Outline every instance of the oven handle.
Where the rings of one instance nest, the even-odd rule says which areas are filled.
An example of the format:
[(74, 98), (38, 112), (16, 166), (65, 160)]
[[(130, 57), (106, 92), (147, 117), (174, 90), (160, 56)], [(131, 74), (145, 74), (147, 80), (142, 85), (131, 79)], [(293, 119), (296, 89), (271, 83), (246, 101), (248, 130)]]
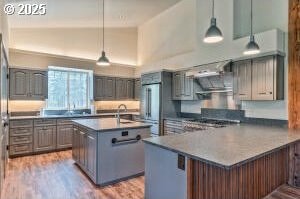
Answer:
[(134, 138), (126, 139), (118, 140), (117, 138), (113, 138), (111, 141), (113, 145), (122, 144), (137, 142), (140, 140), (141, 140), (141, 135), (138, 135)]

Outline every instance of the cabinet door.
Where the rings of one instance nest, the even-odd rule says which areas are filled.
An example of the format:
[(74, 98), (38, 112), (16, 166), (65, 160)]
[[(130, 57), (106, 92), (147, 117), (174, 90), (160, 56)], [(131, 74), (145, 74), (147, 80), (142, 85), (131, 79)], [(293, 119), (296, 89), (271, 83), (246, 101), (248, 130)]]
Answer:
[(9, 85), (10, 91), (10, 99), (15, 100), (24, 100), (28, 98), (29, 88), (29, 77), (28, 70), (18, 69), (11, 69), (10, 72), (10, 87)]
[(34, 151), (36, 152), (54, 150), (56, 147), (56, 126), (50, 126), (46, 127), (35, 127), (34, 130)]
[(77, 162), (79, 161), (79, 145), (80, 133), (78, 129), (79, 128), (74, 127), (73, 132), (72, 150), (72, 155), (73, 159)]
[(30, 71), (29, 76), (30, 74), (30, 83), (29, 96), (31, 100), (43, 100), (47, 98), (48, 94), (48, 81), (47, 72), (45, 71)]
[(134, 80), (132, 79), (127, 79), (125, 80), (126, 82), (126, 99), (133, 99), (134, 95)]
[(193, 77), (187, 76), (185, 75), (185, 71), (183, 75), (184, 77), (184, 93), (183, 100), (192, 100), (194, 99), (193, 86), (194, 85), (193, 82), (193, 80), (194, 82)]
[(79, 130), (79, 159), (78, 163), (82, 166), (85, 167), (86, 163), (85, 161), (86, 157), (86, 133), (81, 130)]
[(234, 72), (235, 84), (234, 82), (235, 97), (240, 100), (251, 100), (252, 98), (252, 71), (251, 60), (245, 60), (247, 61), (242, 61), (234, 63)]
[(71, 125), (64, 125), (62, 126), (57, 126), (57, 148), (59, 149), (68, 148), (72, 147), (72, 142), (73, 126)]
[(177, 72), (173, 73), (172, 85), (173, 97), (174, 100), (180, 100), (182, 95), (184, 94), (182, 86), (184, 85), (182, 73), (180, 72)]
[(104, 77), (99, 76), (95, 76), (94, 79), (94, 99), (97, 100), (101, 100), (105, 99), (105, 82), (106, 78)]
[(269, 57), (265, 57), (256, 59), (253, 60), (252, 67), (252, 100), (274, 100), (274, 60), (273, 56)]
[(135, 79), (134, 90), (134, 98), (135, 100), (139, 100), (140, 99), (141, 85), (141, 79)]
[(113, 77), (106, 77), (105, 80), (105, 97), (104, 95), (105, 100), (113, 100), (115, 99), (115, 95), (116, 91), (115, 92), (116, 85), (115, 78)]
[(95, 180), (96, 178), (96, 165), (97, 165), (96, 161), (97, 149), (96, 136), (91, 133), (88, 133), (86, 139), (86, 168), (89, 175), (89, 176)]
[(126, 80), (122, 78), (116, 78), (116, 99), (119, 100), (126, 99), (127, 97), (126, 82)]

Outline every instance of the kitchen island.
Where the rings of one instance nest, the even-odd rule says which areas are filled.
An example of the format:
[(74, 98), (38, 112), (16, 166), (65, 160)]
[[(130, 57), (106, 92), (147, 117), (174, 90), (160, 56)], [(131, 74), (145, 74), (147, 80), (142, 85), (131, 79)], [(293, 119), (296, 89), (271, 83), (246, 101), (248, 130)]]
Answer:
[(281, 185), (289, 182), (291, 185), (297, 185), (298, 174), (300, 174), (297, 170), (299, 159), (295, 150), (299, 150), (300, 132), (296, 131), (288, 130), (284, 128), (248, 125), (234, 125), (225, 128), (217, 129), (211, 129), (178, 135), (153, 138), (145, 140), (145, 199), (154, 199), (158, 198), (171, 199), (208, 199), (212, 198), (219, 199), (261, 199)]
[(104, 118), (102, 119), (85, 119), (73, 120), (74, 125), (73, 138), (73, 147), (72, 151), (73, 157), (76, 163), (95, 184), (102, 186), (110, 184), (133, 177), (139, 176), (144, 174), (144, 145), (141, 140), (150, 137), (150, 125), (138, 122), (120, 119), (120, 124), (116, 118)]

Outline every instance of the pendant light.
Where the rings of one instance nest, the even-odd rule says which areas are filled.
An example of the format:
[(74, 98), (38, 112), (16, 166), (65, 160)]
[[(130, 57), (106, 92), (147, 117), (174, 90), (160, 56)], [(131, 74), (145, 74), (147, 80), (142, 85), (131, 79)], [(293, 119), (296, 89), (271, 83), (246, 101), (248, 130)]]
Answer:
[[(105, 31), (104, 22), (105, 12), (104, 14), (105, 10), (105, 0), (103, 0), (103, 10), (102, 15), (103, 13), (102, 20), (102, 53), (101, 57), (97, 60), (96, 64), (100, 66), (110, 66), (110, 64), (109, 60), (106, 56), (106, 54), (104, 50), (105, 44), (104, 46), (105, 42)], [(99, 12), (100, 10), (100, 5), (99, 7)], [(100, 17), (100, 14), (99, 15)], [(100, 20), (99, 21), (100, 23)]]
[(212, 0), (212, 13), (211, 24), (205, 35), (205, 37), (203, 41), (206, 43), (217, 43), (223, 40), (223, 36), (221, 31), (217, 26), (216, 22), (216, 18), (214, 16), (214, 0)]
[(251, 27), (250, 40), (248, 44), (247, 43), (246, 48), (244, 52), (244, 55), (252, 55), (260, 53), (260, 49), (258, 44), (255, 42), (255, 38), (253, 32), (253, 0), (251, 0)]

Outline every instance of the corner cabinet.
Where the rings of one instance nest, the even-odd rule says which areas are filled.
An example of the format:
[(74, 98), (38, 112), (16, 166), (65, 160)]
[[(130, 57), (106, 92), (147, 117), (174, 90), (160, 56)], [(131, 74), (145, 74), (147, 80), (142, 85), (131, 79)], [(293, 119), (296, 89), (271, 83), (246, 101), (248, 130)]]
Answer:
[(48, 90), (48, 86), (47, 71), (28, 70), (22, 69), (10, 69), (10, 93), (9, 98), (12, 100), (43, 100), (47, 98)]
[(186, 76), (186, 71), (179, 71), (173, 73), (172, 82), (172, 99), (175, 100), (194, 100), (195, 98), (194, 88), (193, 77)]
[(240, 61), (234, 63), (234, 95), (235, 99), (243, 101), (243, 100), (260, 101), (265, 101), (284, 100), (284, 61), (283, 57), (278, 55), (269, 56), (248, 60)]

